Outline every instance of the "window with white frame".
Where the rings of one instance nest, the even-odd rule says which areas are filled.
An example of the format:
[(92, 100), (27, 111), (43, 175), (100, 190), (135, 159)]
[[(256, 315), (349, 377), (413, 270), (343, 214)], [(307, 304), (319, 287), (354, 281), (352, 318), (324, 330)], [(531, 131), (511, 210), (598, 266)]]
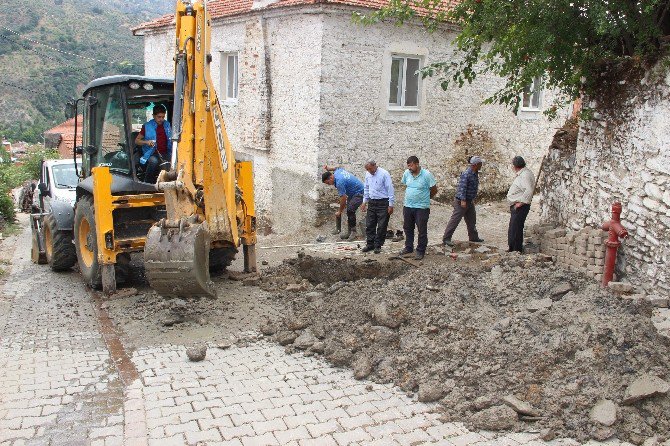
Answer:
[(236, 101), (238, 98), (238, 53), (234, 52), (235, 53), (222, 53), (221, 62), (221, 90), (226, 101)]
[(419, 86), (420, 80), (418, 72), (420, 68), (421, 60), (415, 57), (392, 55), (391, 67), (389, 101), (389, 107), (394, 108), (398, 107), (405, 108), (417, 108), (419, 105)]
[(521, 107), (521, 111), (537, 111), (541, 109), (542, 98), (541, 77), (537, 75), (533, 80), (524, 90), (521, 100), (522, 100)]

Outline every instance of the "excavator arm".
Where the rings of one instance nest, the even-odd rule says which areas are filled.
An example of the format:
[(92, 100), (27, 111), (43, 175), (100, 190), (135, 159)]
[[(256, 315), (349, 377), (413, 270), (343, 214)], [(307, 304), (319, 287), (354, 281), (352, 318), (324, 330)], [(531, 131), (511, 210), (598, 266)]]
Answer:
[(203, 0), (190, 1), (180, 0), (177, 4), (176, 17), (175, 94), (174, 98), (171, 170), (162, 172), (158, 177), (157, 189), (164, 192), (167, 215), (150, 229), (145, 246), (145, 267), (147, 277), (152, 287), (161, 294), (186, 297), (195, 296), (216, 296), (209, 276), (210, 262), (213, 252), (230, 260), (240, 244), (244, 245), (245, 271), (256, 271), (255, 250), (255, 216), (252, 166), (250, 161), (237, 162), (226, 132), (219, 102), (210, 77), (210, 21)]

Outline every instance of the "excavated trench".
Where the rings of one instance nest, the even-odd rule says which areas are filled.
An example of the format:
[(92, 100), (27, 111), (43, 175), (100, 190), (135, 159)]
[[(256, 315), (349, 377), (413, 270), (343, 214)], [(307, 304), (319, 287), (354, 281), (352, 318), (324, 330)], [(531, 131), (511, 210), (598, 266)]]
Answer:
[[(638, 445), (655, 436), (660, 440), (670, 438), (670, 340), (660, 335), (652, 324), (649, 302), (623, 298), (599, 287), (597, 283), (579, 273), (557, 267), (543, 256), (504, 255), (499, 259), (465, 262), (444, 257), (429, 259), (419, 268), (391, 260), (323, 259), (302, 255), (265, 272), (260, 284), (285, 310), (262, 325), (260, 330), (291, 352), (322, 355), (332, 364), (353, 369), (355, 378), (395, 384), (420, 401), (440, 403), (444, 420), (464, 422), (470, 428), (500, 431), (540, 431), (545, 440), (562, 437), (603, 440), (615, 437)], [(643, 395), (631, 396), (636, 390), (635, 381), (655, 388)]]

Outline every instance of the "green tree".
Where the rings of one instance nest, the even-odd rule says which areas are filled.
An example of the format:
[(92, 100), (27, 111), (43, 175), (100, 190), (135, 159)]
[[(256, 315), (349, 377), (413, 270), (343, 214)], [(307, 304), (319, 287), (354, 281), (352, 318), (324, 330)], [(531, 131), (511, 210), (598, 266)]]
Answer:
[(409, 20), (421, 20), (430, 31), (441, 31), (443, 23), (456, 24), (459, 29), (455, 41), (456, 51), (454, 60), (435, 62), (423, 69), (422, 76), (437, 76), (444, 90), (453, 84), (460, 86), (472, 82), (480, 75), (491, 74), (505, 78), (507, 83), (484, 102), (505, 104), (516, 111), (519, 107), (520, 95), (536, 76), (542, 76), (542, 87), (558, 90), (561, 94), (555, 107), (572, 100), (584, 93), (588, 95), (596, 92), (603, 71), (618, 66), (647, 68), (661, 55), (661, 37), (670, 31), (670, 0), (463, 0), (457, 3), (451, 0), (391, 0), (387, 7), (368, 15), (355, 15), (356, 20), (366, 23), (389, 19), (400, 25)]

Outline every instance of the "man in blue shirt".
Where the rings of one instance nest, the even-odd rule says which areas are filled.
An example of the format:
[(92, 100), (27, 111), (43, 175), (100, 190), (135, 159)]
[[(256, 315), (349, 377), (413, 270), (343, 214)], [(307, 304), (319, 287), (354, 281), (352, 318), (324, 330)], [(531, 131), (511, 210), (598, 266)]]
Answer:
[(326, 165), (324, 167), (325, 171), (322, 175), (322, 183), (332, 185), (337, 189), (340, 197), (339, 208), (335, 213), (336, 221), (340, 230), (341, 217), (345, 207), (348, 220), (348, 229), (340, 235), (340, 239), (347, 239), (351, 240), (355, 239), (357, 235), (356, 224), (356, 212), (363, 202), (364, 184), (351, 173), (340, 167), (330, 167)]
[(390, 175), (385, 169), (378, 167), (374, 160), (368, 160), (365, 165), (366, 173), (364, 185), (364, 192), (362, 210), (368, 209), (366, 220), (366, 246), (361, 250), (364, 252), (374, 251), (376, 255), (381, 252), (381, 248), (385, 242), (387, 229), (390, 216), (393, 212), (394, 202), (394, 189)]
[(469, 166), (465, 171), (461, 173), (453, 204), (453, 212), (445, 230), (442, 243), (448, 246), (453, 246), (452, 237), (462, 218), (465, 219), (468, 233), (468, 237), (471, 242), (483, 242), (484, 240), (480, 239), (476, 227), (476, 212), (474, 202), (477, 195), (479, 182), (478, 173), (483, 164), (483, 160), (477, 156), (472, 156), (469, 160)]
[(398, 254), (405, 255), (414, 252), (414, 229), (416, 225), (418, 234), (417, 235), (418, 240), (416, 248), (415, 259), (420, 261), (424, 257), (428, 242), (427, 229), (427, 225), (430, 213), (430, 199), (436, 195), (437, 191), (436, 180), (430, 172), (419, 165), (419, 159), (415, 156), (410, 156), (407, 160), (407, 170), (403, 173), (402, 182), (406, 187), (403, 215), (404, 221), (403, 227), (406, 234), (405, 248)]

